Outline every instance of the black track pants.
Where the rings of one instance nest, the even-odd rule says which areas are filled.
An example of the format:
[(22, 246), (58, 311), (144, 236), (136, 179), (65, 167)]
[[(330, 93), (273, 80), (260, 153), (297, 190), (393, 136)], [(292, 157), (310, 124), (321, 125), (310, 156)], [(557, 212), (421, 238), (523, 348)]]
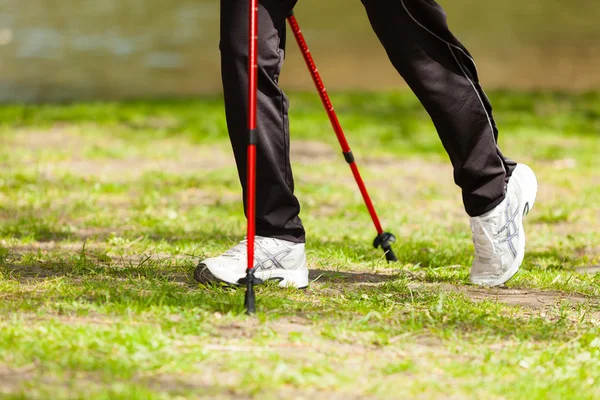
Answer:
[[(497, 131), (490, 104), (479, 83), (475, 63), (466, 49), (449, 31), (444, 10), (434, 0), (362, 0), (372, 26), (394, 66), (417, 96), (431, 117), (454, 168), (454, 180), (462, 190), (465, 209), (470, 216), (478, 216), (492, 209), (503, 200), (506, 185), (516, 163), (504, 157), (497, 146)], [(288, 99), (277, 84), (284, 58), (286, 19), (297, 0), (260, 0), (259, 14), (258, 125), (257, 168), (257, 234), (304, 243), (304, 229), (298, 216), (300, 208), (298, 200), (294, 195), (294, 184), (289, 156)], [(245, 199), (247, 124), (248, 0), (221, 0), (221, 43), (222, 73), (227, 123)]]

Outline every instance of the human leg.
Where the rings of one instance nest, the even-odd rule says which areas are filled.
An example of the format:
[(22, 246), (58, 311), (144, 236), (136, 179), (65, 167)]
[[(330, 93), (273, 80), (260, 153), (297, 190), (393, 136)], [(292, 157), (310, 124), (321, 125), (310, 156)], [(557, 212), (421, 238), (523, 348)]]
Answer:
[(467, 50), (451, 33), (446, 22), (446, 14), (434, 0), (362, 0), (374, 30), (385, 48), (392, 63), (420, 100), (430, 115), (453, 165), (455, 182), (462, 190), (464, 207), (471, 219), (475, 255), (471, 272), (471, 282), (491, 286), (503, 284), (516, 273), (522, 262), (525, 248), (523, 218), (534, 205), (537, 189), (537, 180), (529, 167), (514, 162), (503, 156), (497, 144), (498, 131), (492, 115), (492, 107), (480, 84), (474, 60)]
[[(304, 229), (298, 216), (300, 209), (299, 203), (294, 194), (294, 183), (289, 156), (290, 142), (288, 116), (288, 99), (277, 84), (283, 63), (285, 44), (285, 20), (297, 0), (262, 0), (259, 7), (259, 28), (258, 113), (256, 229), (258, 235), (277, 238), (303, 244), (305, 237)], [(223, 85), (226, 115), (229, 134), (234, 153), (245, 200), (246, 200), (246, 188), (247, 101), (248, 57), (248, 2), (244, 0), (221, 0), (221, 39), (220, 43)]]
[[(304, 248), (305, 233), (299, 216), (299, 203), (293, 193), (294, 185), (289, 156), (288, 100), (277, 84), (283, 62), (285, 43), (285, 20), (297, 0), (262, 0), (259, 4), (258, 35), (258, 129), (256, 190), (256, 207), (255, 276), (264, 280), (273, 279), (278, 281), (280, 286), (306, 287), (308, 283), (308, 273)], [(246, 202), (246, 166), (248, 91), (248, 2), (244, 0), (221, 0), (221, 42), (222, 72), (225, 106), (228, 128), (244, 196)], [(246, 275), (247, 245), (244, 240), (220, 256), (201, 260), (194, 273), (195, 279), (202, 283), (217, 282), (235, 284)]]
[(497, 145), (498, 132), (492, 113), (492, 107), (480, 84), (475, 64), (470, 54), (449, 30), (444, 10), (434, 0), (362, 0), (373, 28), (384, 47), (392, 63), (420, 100), (430, 115), (453, 165), (455, 182), (462, 189), (464, 206), (470, 216), (480, 215), (491, 210), (503, 200), (507, 182), (517, 163), (504, 157)]

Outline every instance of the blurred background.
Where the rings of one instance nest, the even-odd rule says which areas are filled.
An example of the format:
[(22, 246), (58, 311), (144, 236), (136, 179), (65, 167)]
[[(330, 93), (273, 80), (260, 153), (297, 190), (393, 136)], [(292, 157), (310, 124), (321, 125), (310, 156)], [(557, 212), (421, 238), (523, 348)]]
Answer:
[[(0, 0), (0, 101), (32, 102), (153, 97), (185, 97), (218, 92), (220, 87), (218, 42), (219, 4), (218, 0)], [(600, 9), (593, 0), (440, 0), (447, 11), (451, 28), (475, 56), (479, 66), (481, 79), (486, 88), (582, 90), (600, 89)], [(402, 87), (403, 83), (391, 66), (377, 39), (371, 31), (360, 1), (336, 0), (299, 0), (296, 14), (328, 87), (332, 89), (381, 89)], [(310, 89), (312, 84), (290, 34), (286, 64), (282, 77), (282, 85), (288, 89)]]

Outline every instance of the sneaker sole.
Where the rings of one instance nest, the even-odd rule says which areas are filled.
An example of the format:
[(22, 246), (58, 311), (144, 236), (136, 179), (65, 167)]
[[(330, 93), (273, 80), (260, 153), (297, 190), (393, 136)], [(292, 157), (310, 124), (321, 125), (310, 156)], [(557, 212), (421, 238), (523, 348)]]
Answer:
[[(524, 257), (526, 240), (523, 222), (524, 217), (532, 210), (535, 203), (537, 191), (537, 180), (532, 170), (526, 165), (522, 164), (518, 164), (517, 168), (521, 170), (515, 176), (516, 168), (511, 179), (516, 178), (522, 193), (522, 201), (520, 207), (521, 212), (519, 216), (519, 250), (515, 259), (508, 270), (496, 280), (491, 282), (480, 282), (482, 283), (473, 282), (471, 283), (492, 287), (502, 285), (510, 280), (518, 271), (523, 261)], [(531, 187), (524, 187), (522, 184), (521, 179), (523, 179), (522, 174), (531, 174), (532, 177), (535, 184)]]
[[(287, 270), (280, 270), (276, 271), (257, 271), (255, 274), (256, 277), (264, 281), (278, 281), (278, 287), (294, 287), (300, 289), (304, 289), (308, 287), (308, 273), (301, 270), (285, 271)], [(199, 264), (194, 271), (194, 278), (197, 282), (205, 284), (215, 283), (219, 283), (231, 286), (239, 286), (238, 282), (230, 282), (219, 278), (212, 274), (206, 265), (202, 264)]]

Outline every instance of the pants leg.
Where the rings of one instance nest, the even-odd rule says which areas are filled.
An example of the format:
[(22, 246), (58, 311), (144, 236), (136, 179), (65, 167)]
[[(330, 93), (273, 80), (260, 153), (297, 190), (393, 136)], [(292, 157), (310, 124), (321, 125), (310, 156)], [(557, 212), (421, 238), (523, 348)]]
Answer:
[(470, 54), (448, 29), (445, 11), (433, 0), (362, 0), (374, 30), (385, 49), (392, 63), (414, 92), (429, 113), (453, 165), (455, 182), (462, 189), (464, 206), (469, 215), (478, 216), (492, 209), (504, 199), (506, 184), (517, 163), (504, 157), (497, 146), (498, 131), (492, 115), (492, 107), (480, 85), (475, 64)]
[[(278, 80), (284, 58), (286, 22), (286, 18), (295, 5), (296, 0), (260, 0), (258, 28), (259, 32), (258, 57), (258, 125), (257, 170), (256, 229), (258, 235), (278, 238), (295, 242), (305, 242), (305, 232), (298, 214), (300, 210), (299, 202), (294, 195), (294, 184), (289, 156), (290, 145), (288, 115), (288, 99), (279, 87)], [(247, 127), (248, 73), (248, 0), (221, 0), (221, 39), (220, 43), (222, 74), (227, 124), (244, 196), (244, 206), (246, 201), (246, 149), (248, 137)]]

